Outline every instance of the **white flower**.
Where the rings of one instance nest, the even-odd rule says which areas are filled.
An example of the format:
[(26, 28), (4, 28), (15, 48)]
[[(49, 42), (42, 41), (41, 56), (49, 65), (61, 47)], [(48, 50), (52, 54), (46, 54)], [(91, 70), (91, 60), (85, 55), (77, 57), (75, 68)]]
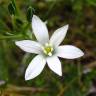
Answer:
[(51, 37), (49, 41), (49, 37), (48, 32), (46, 25), (43, 21), (39, 20), (41, 19), (35, 15), (34, 15), (32, 19), (32, 24), (33, 32), (35, 35), (38, 42), (33, 41), (29, 40), (16, 41), (16, 45), (20, 47), (20, 48), (26, 52), (38, 54), (30, 63), (26, 71), (25, 76), (25, 80), (29, 80), (34, 78), (39, 75), (42, 71), (46, 63), (46, 61), (48, 65), (51, 70), (60, 76), (62, 76), (61, 62), (60, 61), (58, 57), (69, 59), (73, 59), (83, 56), (84, 54), (81, 50), (74, 46), (70, 45), (63, 45), (59, 46), (60, 44), (63, 40), (64, 39), (68, 29), (68, 25), (62, 27), (56, 30)]

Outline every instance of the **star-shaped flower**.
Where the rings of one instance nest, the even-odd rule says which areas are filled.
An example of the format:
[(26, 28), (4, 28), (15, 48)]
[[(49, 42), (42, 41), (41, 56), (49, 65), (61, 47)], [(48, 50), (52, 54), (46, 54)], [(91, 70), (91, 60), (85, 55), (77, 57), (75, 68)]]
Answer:
[(81, 50), (74, 46), (70, 45), (63, 45), (59, 46), (60, 44), (63, 40), (64, 39), (68, 29), (68, 25), (62, 27), (56, 30), (51, 37), (49, 41), (49, 37), (48, 32), (46, 25), (42, 20), (41, 22), (41, 19), (35, 15), (33, 15), (32, 22), (32, 27), (34, 35), (35, 35), (38, 42), (30, 40), (26, 40), (18, 41), (15, 42), (17, 46), (18, 46), (23, 50), (26, 52), (38, 54), (30, 63), (25, 73), (25, 80), (29, 80), (34, 78), (39, 75), (42, 71), (46, 63), (46, 61), (48, 65), (51, 70), (60, 76), (62, 76), (62, 72), (61, 63), (58, 57), (69, 59), (73, 59), (83, 56), (84, 54)]

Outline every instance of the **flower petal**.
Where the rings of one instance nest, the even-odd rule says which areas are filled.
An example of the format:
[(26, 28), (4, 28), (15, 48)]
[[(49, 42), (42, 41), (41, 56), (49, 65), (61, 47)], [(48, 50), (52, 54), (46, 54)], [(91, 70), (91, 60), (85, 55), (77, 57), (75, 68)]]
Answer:
[(56, 30), (53, 34), (50, 40), (50, 43), (56, 46), (57, 46), (62, 42), (66, 35), (68, 29), (68, 25), (64, 26)]
[(26, 70), (25, 75), (25, 80), (29, 80), (34, 78), (39, 75), (42, 71), (46, 63), (46, 61), (41, 55), (37, 55), (31, 62)]
[(34, 33), (38, 41), (43, 44), (47, 43), (49, 40), (49, 36), (48, 31), (46, 25), (43, 21), (39, 20), (41, 19), (35, 15), (33, 15), (32, 22), (33, 33)]
[(74, 46), (70, 45), (66, 45), (62, 46), (59, 46), (57, 49), (57, 56), (64, 58), (71, 59), (78, 58), (84, 55), (84, 53), (78, 48)]
[(33, 53), (40, 54), (42, 49), (41, 50), (41, 45), (38, 43), (34, 41), (28, 40), (23, 40), (21, 41), (16, 41), (15, 44), (19, 47), (26, 52)]
[(58, 57), (54, 56), (50, 57), (48, 57), (47, 60), (48, 65), (51, 70), (60, 76), (62, 76), (62, 74), (61, 63)]

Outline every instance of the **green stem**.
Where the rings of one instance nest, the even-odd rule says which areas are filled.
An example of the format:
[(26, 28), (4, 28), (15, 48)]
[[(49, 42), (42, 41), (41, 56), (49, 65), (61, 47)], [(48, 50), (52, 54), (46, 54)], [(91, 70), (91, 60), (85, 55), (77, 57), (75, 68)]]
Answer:
[(67, 84), (69, 85), (67, 85), (60, 90), (59, 94), (56, 95), (59, 96), (63, 96), (65, 91), (69, 89), (72, 85), (78, 78), (77, 77), (73, 79)]
[(26, 34), (24, 33), (29, 29), (30, 23), (27, 23), (22, 29), (22, 33)]
[[(78, 71), (78, 83), (80, 87), (82, 86), (81, 77), (82, 73), (81, 72), (81, 66), (80, 61), (79, 59), (77, 67)], [(81, 96), (81, 92), (79, 90), (78, 95), (79, 96)]]
[(77, 70), (78, 68), (78, 82), (81, 86), (81, 68), (80, 61), (78, 61)]
[(15, 19), (14, 21), (15, 17), (13, 14), (11, 17), (12, 20), (13, 30), (15, 30)]
[(55, 0), (51, 5), (48, 11), (45, 16), (45, 20), (47, 18), (52, 11), (57, 2), (57, 0)]
[(21, 34), (17, 35), (11, 36), (0, 36), (0, 40), (9, 39), (15, 39), (22, 38), (24, 36)]

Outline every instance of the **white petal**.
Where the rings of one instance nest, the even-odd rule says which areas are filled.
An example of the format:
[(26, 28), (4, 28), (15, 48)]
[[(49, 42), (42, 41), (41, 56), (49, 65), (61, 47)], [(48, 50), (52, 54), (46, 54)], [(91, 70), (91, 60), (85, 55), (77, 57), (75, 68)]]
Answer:
[(43, 23), (45, 23), (46, 26), (48, 22), (47, 20)]
[(39, 20), (41, 19), (35, 15), (33, 15), (32, 22), (33, 33), (34, 33), (38, 41), (43, 44), (47, 43), (49, 41), (49, 37), (48, 32), (46, 25), (43, 21)]
[(62, 46), (59, 46), (57, 49), (57, 56), (64, 58), (71, 59), (78, 58), (84, 55), (84, 53), (78, 48), (74, 46), (70, 45), (66, 45)]
[(59, 59), (59, 58), (55, 56), (50, 56), (52, 57), (48, 57), (47, 60), (48, 65), (51, 70), (60, 76), (62, 76), (62, 74), (61, 63)]
[(56, 30), (53, 34), (50, 40), (50, 43), (56, 46), (57, 46), (62, 42), (66, 35), (68, 29), (68, 25), (64, 26)]
[(26, 52), (33, 53), (40, 54), (42, 49), (41, 50), (41, 45), (38, 43), (34, 41), (28, 40), (23, 40), (21, 41), (16, 41), (15, 44), (19, 47)]
[(34, 78), (39, 75), (42, 71), (46, 63), (46, 60), (40, 55), (39, 55), (35, 57), (31, 62), (26, 70), (25, 75), (25, 80), (29, 80)]

